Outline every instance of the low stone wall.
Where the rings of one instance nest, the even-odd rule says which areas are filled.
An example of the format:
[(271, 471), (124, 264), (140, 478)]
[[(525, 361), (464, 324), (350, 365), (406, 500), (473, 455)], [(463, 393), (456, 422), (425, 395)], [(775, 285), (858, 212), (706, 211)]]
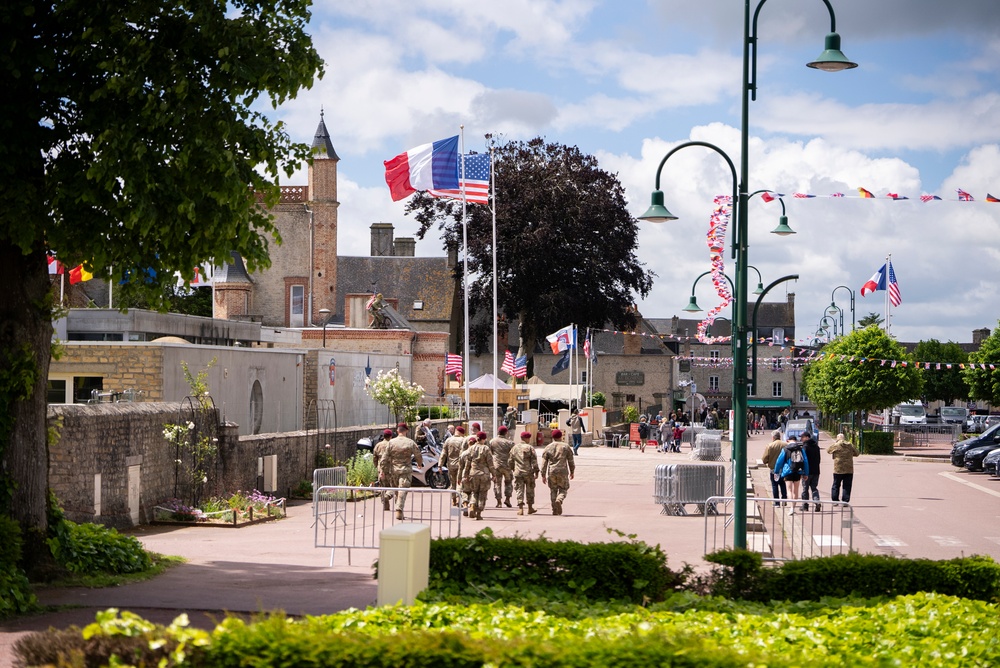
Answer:
[[(264, 456), (277, 456), (277, 477), (273, 492), (284, 497), (303, 480), (311, 480), (319, 451), (341, 463), (355, 454), (358, 440), (378, 435), (386, 426), (352, 427), (326, 431), (309, 430), (283, 433), (239, 436), (237, 424), (216, 425), (217, 414), (214, 410), (200, 418), (185, 403), (144, 403), (49, 405), (48, 423), (57, 429), (60, 438), (49, 449), (49, 485), (71, 521), (96, 522), (121, 529), (151, 521), (154, 507), (170, 498), (189, 498), (189, 479), (178, 459), (184, 456), (163, 435), (164, 425), (197, 419), (199, 433), (214, 434), (218, 441), (218, 457), (205, 487), (204, 496), (226, 495), (261, 488), (263, 484), (259, 463)], [(434, 421), (443, 432), (445, 425), (455, 421)]]

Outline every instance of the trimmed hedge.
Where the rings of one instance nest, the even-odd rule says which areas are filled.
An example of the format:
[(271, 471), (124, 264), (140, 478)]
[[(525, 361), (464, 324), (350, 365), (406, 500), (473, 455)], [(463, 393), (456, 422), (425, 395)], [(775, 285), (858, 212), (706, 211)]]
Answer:
[(882, 455), (890, 455), (895, 454), (893, 444), (894, 436), (893, 432), (864, 431), (862, 440), (863, 454)]
[(504, 587), (513, 589), (537, 587), (569, 593), (591, 600), (624, 600), (635, 602), (662, 600), (683, 583), (683, 576), (670, 571), (666, 566), (667, 556), (658, 546), (652, 547), (637, 541), (587, 544), (569, 541), (551, 541), (547, 539), (496, 538), (488, 528), (471, 537), (451, 538), (432, 541), (430, 551), (431, 592), (439, 594), (481, 591), (485, 587)]

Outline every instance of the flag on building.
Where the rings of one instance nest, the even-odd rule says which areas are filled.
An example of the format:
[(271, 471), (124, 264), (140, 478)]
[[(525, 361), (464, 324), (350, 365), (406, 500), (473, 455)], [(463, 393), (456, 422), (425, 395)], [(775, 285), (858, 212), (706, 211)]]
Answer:
[(463, 184), (465, 190), (467, 203), (488, 204), (490, 183), (490, 173), (491, 163), (489, 154), (466, 154), (464, 160), (464, 178), (461, 173), (463, 168), (461, 160), (458, 167), (459, 171), (458, 187), (454, 189), (428, 189), (427, 193), (435, 197), (461, 199)]
[(514, 364), (514, 371), (512, 375), (516, 378), (524, 379), (527, 375), (527, 356), (516, 357)]
[(566, 349), (553, 367), (551, 374), (556, 375), (564, 370), (568, 369), (570, 362), (570, 350)]
[(550, 344), (551, 349), (554, 354), (576, 347), (576, 333), (575, 328), (571, 325), (563, 328), (552, 334), (547, 336), (546, 339)]
[(512, 376), (514, 375), (514, 357), (510, 350), (505, 350), (504, 360), (500, 368), (500, 370)]
[(74, 284), (91, 280), (93, 278), (93, 274), (85, 269), (82, 264), (72, 268), (69, 272), (69, 280), (70, 284)]
[(453, 354), (446, 354), (446, 358), (445, 371), (446, 375), (456, 375), (457, 380), (461, 381), (463, 366), (463, 358), (461, 355)]
[(393, 201), (398, 201), (416, 192), (434, 189), (457, 189), (459, 185), (459, 137), (456, 136), (419, 146), (384, 162), (385, 170), (385, 177)]
[(894, 271), (892, 264), (889, 261), (888, 266), (888, 291), (891, 304), (898, 307), (901, 303), (901, 295)]
[(859, 193), (862, 198), (874, 198), (874, 195), (869, 191), (862, 187), (858, 188)]
[(957, 189), (958, 199), (961, 201), (966, 201), (970, 202), (974, 201), (973, 196), (969, 193), (960, 188)]

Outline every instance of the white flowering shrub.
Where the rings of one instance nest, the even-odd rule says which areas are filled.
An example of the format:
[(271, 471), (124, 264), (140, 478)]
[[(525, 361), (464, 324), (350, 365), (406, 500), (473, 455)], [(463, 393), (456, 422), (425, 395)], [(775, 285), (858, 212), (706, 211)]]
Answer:
[(398, 370), (394, 369), (379, 371), (375, 379), (366, 382), (366, 392), (376, 401), (387, 406), (396, 417), (397, 421), (401, 419), (410, 422), (416, 419), (417, 415), (416, 407), (425, 394), (424, 388), (417, 384), (407, 381), (400, 376)]

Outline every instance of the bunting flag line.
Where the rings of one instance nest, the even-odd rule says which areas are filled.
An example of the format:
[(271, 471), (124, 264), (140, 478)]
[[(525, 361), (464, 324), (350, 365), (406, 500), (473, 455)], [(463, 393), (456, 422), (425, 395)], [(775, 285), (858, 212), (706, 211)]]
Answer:
[[(805, 192), (793, 192), (790, 196), (797, 199), (821, 199), (825, 198), (846, 199), (860, 199), (906, 201), (911, 201), (925, 203), (939, 201), (964, 202), (979, 202), (999, 203), (1000, 199), (987, 193), (984, 199), (978, 200), (970, 193), (960, 188), (956, 190), (956, 197), (952, 199), (945, 199), (938, 195), (926, 193), (918, 195), (907, 195), (894, 192), (887, 192), (883, 195), (879, 195), (863, 187), (857, 187), (858, 196), (847, 195), (841, 192), (836, 192), (825, 195)], [(766, 192), (761, 194), (761, 199), (766, 203), (782, 197), (789, 196), (782, 193), (770, 193)]]
[(697, 339), (703, 343), (713, 343), (722, 341), (723, 337), (709, 337), (708, 331), (718, 314), (732, 303), (733, 299), (725, 273), (724, 255), (726, 231), (731, 218), (732, 210), (732, 197), (727, 195), (719, 195), (713, 199), (714, 209), (710, 219), (709, 229), (706, 240), (709, 250), (711, 265), (711, 280), (722, 302), (710, 310), (699, 324), (697, 330)]

